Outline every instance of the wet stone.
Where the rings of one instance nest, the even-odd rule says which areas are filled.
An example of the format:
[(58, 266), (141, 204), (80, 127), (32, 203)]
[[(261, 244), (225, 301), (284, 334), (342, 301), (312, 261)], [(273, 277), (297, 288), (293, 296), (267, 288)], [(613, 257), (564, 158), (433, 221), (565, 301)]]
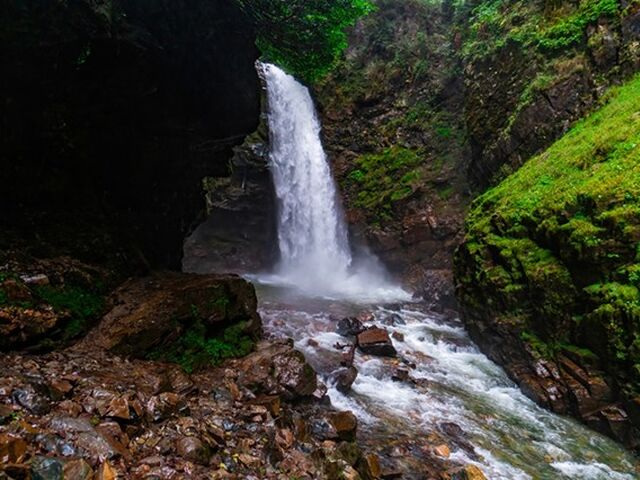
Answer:
[(358, 375), (358, 371), (355, 367), (351, 366), (351, 367), (340, 369), (336, 371), (331, 375), (331, 379), (334, 383), (338, 391), (345, 393), (350, 390), (352, 385), (355, 381)]
[(63, 480), (63, 463), (59, 460), (55, 458), (39, 457), (35, 457), (31, 463), (31, 470), (32, 480)]
[(379, 356), (395, 356), (397, 353), (386, 330), (378, 328), (371, 328), (359, 334), (357, 338), (358, 346), (363, 353)]
[(42, 449), (49, 453), (65, 457), (69, 457), (77, 455), (77, 451), (74, 446), (57, 435), (47, 433), (45, 434), (41, 434), (36, 437), (36, 440), (40, 445)]
[(453, 472), (451, 476), (451, 480), (487, 480), (487, 478), (484, 474), (480, 468), (474, 465), (468, 465), (464, 467)]
[(209, 448), (199, 439), (195, 437), (182, 437), (177, 442), (176, 447), (178, 455), (185, 459), (198, 464), (207, 465), (211, 456)]
[(385, 325), (392, 326), (399, 326), (406, 325), (406, 321), (397, 313), (393, 313), (388, 316), (384, 318), (383, 322)]
[(337, 323), (336, 329), (336, 333), (342, 336), (348, 337), (352, 336), (356, 336), (365, 330), (363, 323), (357, 318), (352, 317), (344, 318)]
[(35, 392), (32, 387), (28, 387), (25, 389), (15, 390), (12, 395), (13, 399), (20, 405), (32, 413), (38, 415), (42, 415), (47, 413), (51, 410), (50, 400)]
[(93, 478), (94, 474), (93, 470), (89, 464), (83, 459), (74, 459), (76, 460), (71, 460), (65, 463), (63, 468), (64, 480), (90, 480)]
[(343, 440), (351, 441), (355, 439), (357, 428), (357, 420), (354, 414), (348, 410), (344, 412), (337, 412), (329, 415), (329, 420), (336, 432), (339, 438)]

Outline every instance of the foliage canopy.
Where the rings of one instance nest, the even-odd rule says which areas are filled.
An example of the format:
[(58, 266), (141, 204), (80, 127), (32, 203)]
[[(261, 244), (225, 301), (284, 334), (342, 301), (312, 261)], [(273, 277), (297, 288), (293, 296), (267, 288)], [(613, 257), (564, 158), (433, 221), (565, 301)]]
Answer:
[(372, 11), (373, 7), (369, 0), (236, 0), (245, 13), (251, 18), (255, 26), (258, 38), (258, 45), (266, 61), (275, 63), (297, 76), (307, 81), (313, 81), (328, 73), (347, 45), (347, 36), (345, 31), (348, 26), (353, 25), (358, 18)]

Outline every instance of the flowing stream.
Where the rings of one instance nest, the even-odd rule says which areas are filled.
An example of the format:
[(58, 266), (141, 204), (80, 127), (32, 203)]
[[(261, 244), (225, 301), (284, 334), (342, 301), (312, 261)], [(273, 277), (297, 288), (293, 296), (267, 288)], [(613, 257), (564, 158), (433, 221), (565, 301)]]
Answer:
[[(451, 449), (451, 462), (477, 464), (489, 479), (637, 479), (637, 459), (619, 445), (571, 420), (545, 411), (526, 398), (498, 367), (476, 349), (458, 320), (446, 319), (422, 310), (422, 305), (388, 280), (374, 262), (355, 262), (350, 251), (348, 236), (331, 173), (320, 139), (320, 126), (310, 94), (304, 86), (275, 66), (262, 65), (268, 96), (272, 172), (278, 199), (280, 261), (273, 273), (256, 277), (265, 327), (268, 335), (292, 338), (329, 387), (330, 400), (336, 407), (353, 411), (358, 416), (360, 441), (379, 454), (385, 466), (402, 470), (407, 478), (424, 478), (424, 452), (435, 442), (446, 442)], [(336, 318), (367, 313), (369, 325), (379, 325), (396, 334), (393, 340), (399, 358), (382, 358), (356, 353), (354, 364), (360, 372), (349, 394), (343, 394), (331, 385), (331, 373), (339, 368), (343, 347), (349, 340), (335, 333)], [(400, 369), (410, 376), (398, 378)]]

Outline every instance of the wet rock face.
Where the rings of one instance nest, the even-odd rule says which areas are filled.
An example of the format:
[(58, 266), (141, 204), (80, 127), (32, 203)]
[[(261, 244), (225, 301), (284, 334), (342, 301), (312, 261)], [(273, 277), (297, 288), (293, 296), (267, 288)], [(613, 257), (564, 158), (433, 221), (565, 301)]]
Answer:
[[(509, 42), (492, 55), (467, 62), (465, 66), (465, 115), (470, 136), (471, 156), (469, 166), (469, 175), (472, 185), (484, 189), (520, 167), (531, 156), (549, 146), (568, 130), (570, 125), (590, 111), (607, 87), (633, 75), (640, 65), (640, 50), (637, 45), (640, 40), (640, 15), (637, 5), (623, 5), (619, 18), (603, 16), (584, 29), (585, 42), (551, 53), (536, 53), (534, 47), (521, 47)], [(545, 86), (536, 84), (536, 79), (546, 76)]]
[(167, 342), (177, 339), (183, 331), (196, 321), (202, 322), (205, 331), (213, 334), (222, 332), (226, 327), (242, 324), (244, 333), (255, 337), (260, 333), (261, 321), (256, 311), (257, 301), (253, 285), (236, 275), (204, 275), (169, 273), (162, 273), (154, 276), (131, 280), (120, 287), (113, 295), (112, 301), (115, 306), (103, 319), (98, 327), (85, 338), (77, 348), (86, 349), (98, 348), (140, 358), (159, 348)]
[[(81, 231), (80, 219), (99, 221), (114, 228), (117, 243), (135, 244), (151, 266), (180, 267), (183, 237), (191, 230), (204, 206), (202, 178), (229, 176), (228, 163), (234, 146), (258, 126), (260, 88), (254, 64), (258, 56), (252, 29), (234, 3), (221, 0), (85, 2), (40, 2), (37, 7), (10, 0), (4, 7), (0, 24), (3, 34), (2, 79), (3, 105), (0, 120), (4, 133), (0, 142), (0, 164), (4, 173), (0, 196), (4, 222), (27, 233), (63, 224)], [(61, 243), (72, 244), (58, 229), (52, 236)]]

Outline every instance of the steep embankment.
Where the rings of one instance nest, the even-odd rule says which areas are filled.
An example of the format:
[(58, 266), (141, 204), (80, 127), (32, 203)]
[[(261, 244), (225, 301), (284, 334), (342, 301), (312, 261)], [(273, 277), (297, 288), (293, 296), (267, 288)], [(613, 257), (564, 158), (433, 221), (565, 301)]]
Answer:
[(460, 54), (463, 59), (466, 93), (466, 120), (471, 151), (469, 177), (475, 186), (484, 189), (520, 167), (531, 156), (549, 145), (596, 105), (598, 99), (612, 82), (625, 78), (640, 68), (640, 2), (627, 0), (525, 1), (486, 0), (478, 2), (465, 2), (457, 9)]
[(571, 129), (565, 136), (542, 154), (531, 159), (514, 174), (475, 200), (467, 221), (465, 240), (457, 253), (456, 266), (457, 289), (465, 317), (473, 336), (492, 358), (504, 365), (532, 398), (559, 413), (569, 413), (629, 445), (637, 447), (640, 422), (640, 282), (640, 76), (608, 93), (601, 108)]

